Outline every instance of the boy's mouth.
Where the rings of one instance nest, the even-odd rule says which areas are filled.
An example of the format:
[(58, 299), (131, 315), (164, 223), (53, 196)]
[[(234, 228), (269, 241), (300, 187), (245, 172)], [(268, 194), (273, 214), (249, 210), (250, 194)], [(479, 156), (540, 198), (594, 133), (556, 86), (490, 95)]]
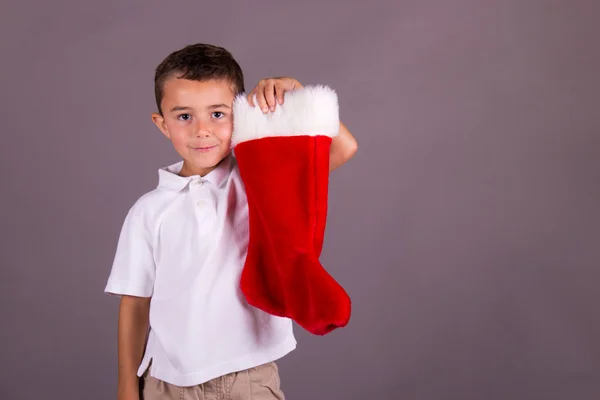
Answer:
[(192, 147), (193, 150), (200, 152), (206, 152), (211, 150), (217, 147), (216, 145), (212, 146), (196, 147)]

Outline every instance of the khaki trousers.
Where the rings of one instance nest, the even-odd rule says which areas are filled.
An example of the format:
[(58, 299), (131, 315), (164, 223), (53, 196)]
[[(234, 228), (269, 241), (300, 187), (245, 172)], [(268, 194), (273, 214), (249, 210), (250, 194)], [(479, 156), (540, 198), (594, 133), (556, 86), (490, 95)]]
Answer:
[(142, 400), (286, 400), (280, 386), (280, 379), (277, 365), (273, 362), (250, 369), (225, 375), (202, 384), (190, 387), (179, 387), (154, 378), (146, 372), (143, 377)]

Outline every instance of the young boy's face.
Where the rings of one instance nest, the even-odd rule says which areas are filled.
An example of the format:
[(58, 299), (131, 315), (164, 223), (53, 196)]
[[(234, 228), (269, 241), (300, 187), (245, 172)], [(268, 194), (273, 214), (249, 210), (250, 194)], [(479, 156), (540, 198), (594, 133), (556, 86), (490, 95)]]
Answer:
[(212, 80), (200, 82), (172, 77), (165, 81), (163, 88), (163, 97), (161, 107), (163, 114), (154, 113), (152, 117), (154, 122), (167, 138), (171, 140), (175, 149), (185, 162), (179, 175), (186, 176), (199, 175), (204, 176), (215, 168), (230, 153), (231, 139), (233, 124), (232, 107), (234, 96), (229, 82)]

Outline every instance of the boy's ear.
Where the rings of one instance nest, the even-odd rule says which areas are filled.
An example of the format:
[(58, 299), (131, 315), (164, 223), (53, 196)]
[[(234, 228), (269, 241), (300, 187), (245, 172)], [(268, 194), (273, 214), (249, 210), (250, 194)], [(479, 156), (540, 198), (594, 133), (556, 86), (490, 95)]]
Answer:
[(156, 112), (152, 114), (152, 120), (154, 123), (165, 136), (169, 139), (171, 139), (170, 134), (166, 125), (164, 117), (158, 113), (157, 114)]

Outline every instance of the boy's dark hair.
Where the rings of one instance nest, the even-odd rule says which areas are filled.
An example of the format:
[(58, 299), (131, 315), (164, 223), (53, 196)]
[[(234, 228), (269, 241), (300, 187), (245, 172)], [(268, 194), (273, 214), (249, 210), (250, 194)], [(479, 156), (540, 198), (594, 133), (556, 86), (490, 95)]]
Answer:
[(203, 81), (215, 79), (228, 81), (232, 85), (232, 90), (235, 96), (245, 91), (244, 84), (244, 78), (242, 70), (240, 66), (229, 51), (221, 47), (202, 43), (189, 45), (168, 55), (156, 68), (154, 81), (155, 87), (155, 98), (158, 110), (162, 116), (161, 104), (163, 96), (163, 87), (166, 80), (175, 74), (179, 78), (198, 81)]

